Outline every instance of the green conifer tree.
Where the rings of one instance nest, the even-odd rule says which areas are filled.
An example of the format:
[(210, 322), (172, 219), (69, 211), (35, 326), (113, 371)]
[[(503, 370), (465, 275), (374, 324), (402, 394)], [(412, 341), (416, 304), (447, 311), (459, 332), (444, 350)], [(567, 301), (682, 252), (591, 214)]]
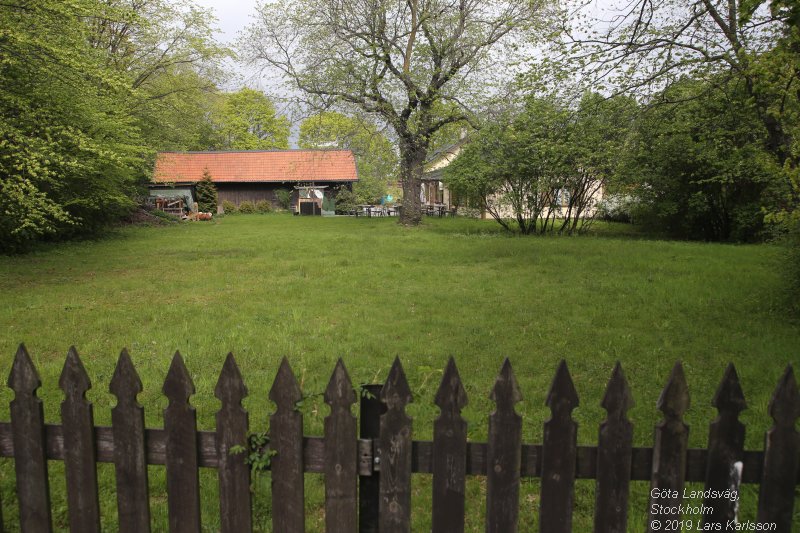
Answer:
[(199, 210), (203, 212), (210, 212), (215, 213), (217, 209), (218, 198), (217, 189), (212, 179), (212, 177), (208, 169), (206, 168), (203, 173), (203, 177), (195, 186), (197, 202)]

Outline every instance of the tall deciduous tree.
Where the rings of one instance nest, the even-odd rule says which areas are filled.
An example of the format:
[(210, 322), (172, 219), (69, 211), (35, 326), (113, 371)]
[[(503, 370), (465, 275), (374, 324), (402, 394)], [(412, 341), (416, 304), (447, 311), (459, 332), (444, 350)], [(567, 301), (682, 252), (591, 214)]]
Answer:
[(465, 95), (488, 93), (487, 80), (501, 77), (501, 63), (493, 53), (519, 29), (531, 26), (541, 12), (540, 0), (345, 0), (334, 2), (323, 0), (288, 0), (278, 4), (261, 4), (257, 23), (248, 29), (246, 53), (256, 63), (278, 69), (313, 106), (346, 105), (375, 114), (393, 128), (399, 143), (400, 173), (404, 195), (401, 223), (416, 224), (421, 220), (420, 180), (432, 137), (442, 126), (470, 119), (470, 110)]
[(107, 68), (121, 74), (131, 90), (131, 97), (128, 102), (130, 114), (135, 117), (147, 144), (155, 150), (207, 149), (218, 142), (208, 119), (218, 98), (217, 85), (223, 78), (220, 61), (230, 55), (230, 51), (216, 43), (213, 37), (214, 17), (210, 10), (199, 7), (190, 0), (94, 0), (93, 14), (88, 20), (90, 45), (100, 54)]
[(263, 92), (247, 88), (243, 88), (237, 92), (224, 95), (220, 109), (215, 118), (218, 122), (219, 130), (222, 137), (223, 149), (248, 150), (287, 149), (290, 130), (289, 122), (287, 118), (277, 114), (276, 108), (272, 102)]
[(301, 148), (338, 148), (351, 150), (355, 154), (359, 180), (353, 187), (359, 203), (372, 203), (386, 194), (388, 183), (397, 181), (397, 157), (387, 137), (372, 124), (358, 117), (351, 117), (335, 112), (324, 112), (308, 118), (301, 124), (298, 143)]
[(95, 13), (96, 4), (90, 0), (77, 0), (67, 3), (56, 0), (41, 0), (36, 2), (3, 3), (0, 7), (0, 142), (0, 251), (17, 250), (36, 239), (61, 236), (91, 229), (125, 214), (133, 205), (131, 198), (137, 177), (144, 174), (143, 156), (147, 153), (135, 124), (123, 107), (130, 93), (123, 76), (105, 68), (97, 53), (89, 47), (86, 19)]
[[(737, 0), (634, 0), (618, 11), (579, 18), (564, 16), (562, 31), (554, 33), (563, 47), (552, 64), (560, 71), (566, 62), (578, 68), (578, 74), (588, 83), (602, 83), (612, 90), (634, 91), (640, 94), (665, 96), (663, 89), (687, 75), (712, 81), (704, 86), (709, 90), (717, 89), (722, 78), (741, 81), (748, 97), (754, 101), (757, 114), (767, 133), (767, 147), (783, 165), (787, 161), (796, 166), (797, 157), (792, 155), (791, 117), (787, 107), (795, 107), (799, 96), (796, 87), (800, 80), (800, 43), (797, 32), (800, 10), (793, 1)], [(564, 13), (573, 14), (585, 4), (581, 0), (566, 0)], [(777, 50), (781, 51), (781, 61), (771, 61)]]

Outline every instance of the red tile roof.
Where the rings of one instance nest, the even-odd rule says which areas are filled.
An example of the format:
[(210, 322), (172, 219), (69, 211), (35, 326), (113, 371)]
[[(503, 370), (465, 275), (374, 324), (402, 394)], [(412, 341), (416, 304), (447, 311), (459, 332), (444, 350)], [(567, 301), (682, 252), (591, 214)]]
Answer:
[(335, 181), (358, 181), (353, 152), (346, 150), (276, 150), (272, 151), (203, 152), (159, 152), (156, 162), (153, 181), (157, 183), (172, 182), (196, 182), (201, 180), (205, 169), (209, 171), (214, 182), (282, 182), (300, 181), (304, 182)]

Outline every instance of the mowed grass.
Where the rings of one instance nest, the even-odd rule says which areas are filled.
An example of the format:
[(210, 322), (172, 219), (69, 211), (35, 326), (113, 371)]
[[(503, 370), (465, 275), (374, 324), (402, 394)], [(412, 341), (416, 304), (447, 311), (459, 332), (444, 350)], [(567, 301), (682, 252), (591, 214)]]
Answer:
[[(437, 410), (432, 402), (447, 358), (455, 355), (470, 401), (465, 411), (471, 440), (486, 439), (492, 382), (505, 356), (510, 358), (525, 399), (516, 407), (524, 417), (523, 435), (526, 442), (541, 442), (547, 390), (559, 360), (566, 359), (582, 403), (575, 412), (581, 444), (596, 444), (602, 394), (615, 361), (621, 361), (634, 394), (635, 445), (652, 446), (653, 425), (660, 419), (655, 403), (675, 361), (683, 361), (693, 401), (687, 417), (691, 447), (703, 447), (715, 412), (710, 403), (727, 362), (735, 362), (750, 407), (740, 417), (747, 426), (746, 448), (759, 450), (770, 422), (766, 407), (786, 363), (800, 363), (800, 325), (785, 315), (779, 273), (780, 249), (770, 246), (737, 246), (613, 237), (620, 228), (599, 226), (594, 237), (508, 237), (490, 221), (428, 219), (421, 228), (402, 228), (393, 220), (250, 215), (158, 228), (126, 228), (102, 240), (51, 246), (25, 256), (0, 258), (0, 374), (7, 376), (17, 345), (24, 341), (42, 377), (46, 420), (57, 424), (62, 396), (57, 384), (68, 346), (75, 344), (95, 386), (89, 393), (97, 424), (109, 425), (114, 398), (107, 389), (121, 347), (128, 347), (145, 386), (140, 398), (149, 427), (161, 427), (165, 399), (160, 392), (173, 352), (181, 350), (198, 392), (192, 397), (201, 429), (212, 430), (219, 403), (212, 393), (226, 353), (233, 351), (251, 394), (246, 401), (253, 430), (266, 430), (273, 407), (267, 396), (281, 357), (287, 356), (307, 397), (302, 405), (307, 434), (320, 435), (328, 409), (321, 397), (337, 357), (343, 358), (355, 384), (382, 382), (395, 356), (400, 356), (415, 396), (411, 407), (415, 439), (430, 439)], [(430, 477), (414, 475), (413, 531), (430, 531)], [(307, 474), (307, 530), (324, 530), (322, 478)], [(13, 462), (5, 458), (0, 465), (3, 513), (8, 528), (17, 528)], [(521, 531), (538, 531), (538, 480), (524, 480), (521, 498)], [(202, 471), (204, 528), (216, 532), (219, 522), (215, 470)], [(575, 531), (591, 530), (595, 484), (583, 480), (577, 483)], [(151, 467), (153, 530), (167, 530), (163, 467)], [(481, 532), (486, 489), (481, 477), (468, 482), (468, 529)], [(113, 466), (100, 466), (104, 530), (116, 530)], [(50, 462), (56, 527), (66, 529), (67, 515), (62, 463)], [(271, 531), (268, 473), (254, 481), (257, 530)], [(629, 530), (643, 531), (646, 523), (647, 483), (634, 483)], [(745, 488), (741, 518), (754, 518), (757, 489)], [(0, 390), (0, 420), (7, 420), (12, 391)]]

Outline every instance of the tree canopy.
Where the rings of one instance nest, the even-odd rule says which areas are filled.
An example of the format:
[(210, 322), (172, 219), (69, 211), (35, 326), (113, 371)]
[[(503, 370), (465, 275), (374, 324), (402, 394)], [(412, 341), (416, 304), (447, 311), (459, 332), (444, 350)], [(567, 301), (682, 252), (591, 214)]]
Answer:
[(300, 148), (338, 148), (352, 150), (356, 158), (359, 180), (354, 186), (354, 192), (359, 203), (372, 203), (386, 194), (389, 184), (397, 181), (397, 156), (390, 142), (384, 134), (378, 131), (375, 125), (361, 118), (348, 116), (335, 112), (324, 112), (308, 118), (301, 123), (298, 143)]
[(179, 102), (178, 94), (214, 86), (208, 75), (216, 60), (225, 53), (211, 40), (208, 14), (184, 3), (78, 0), (68, 2), (41, 0), (34, 2), (6, 2), (0, 5), (0, 51), (0, 251), (20, 250), (36, 239), (61, 237), (92, 231), (127, 214), (132, 207), (156, 149), (185, 145), (189, 141), (182, 132), (177, 114), (166, 116), (158, 111)]
[(403, 223), (414, 224), (420, 221), (420, 179), (432, 136), (443, 126), (470, 119), (470, 101), (465, 95), (486, 95), (491, 80), (504, 77), (498, 47), (518, 32), (533, 25), (540, 15), (540, 2), (466, 0), (461, 2), (408, 0), (370, 2), (311, 0), (287, 0), (274, 4), (261, 4), (256, 24), (251, 26), (245, 39), (245, 54), (257, 64), (278, 71), (302, 97), (304, 103), (320, 109), (334, 106), (353, 107), (375, 115), (392, 128), (399, 144), (400, 172), (404, 193)]
[(287, 149), (289, 145), (290, 124), (287, 118), (278, 114), (273, 103), (263, 92), (248, 88), (243, 88), (236, 92), (224, 94), (221, 98), (221, 103), (211, 118), (216, 124), (220, 138), (220, 149), (243, 150)]

